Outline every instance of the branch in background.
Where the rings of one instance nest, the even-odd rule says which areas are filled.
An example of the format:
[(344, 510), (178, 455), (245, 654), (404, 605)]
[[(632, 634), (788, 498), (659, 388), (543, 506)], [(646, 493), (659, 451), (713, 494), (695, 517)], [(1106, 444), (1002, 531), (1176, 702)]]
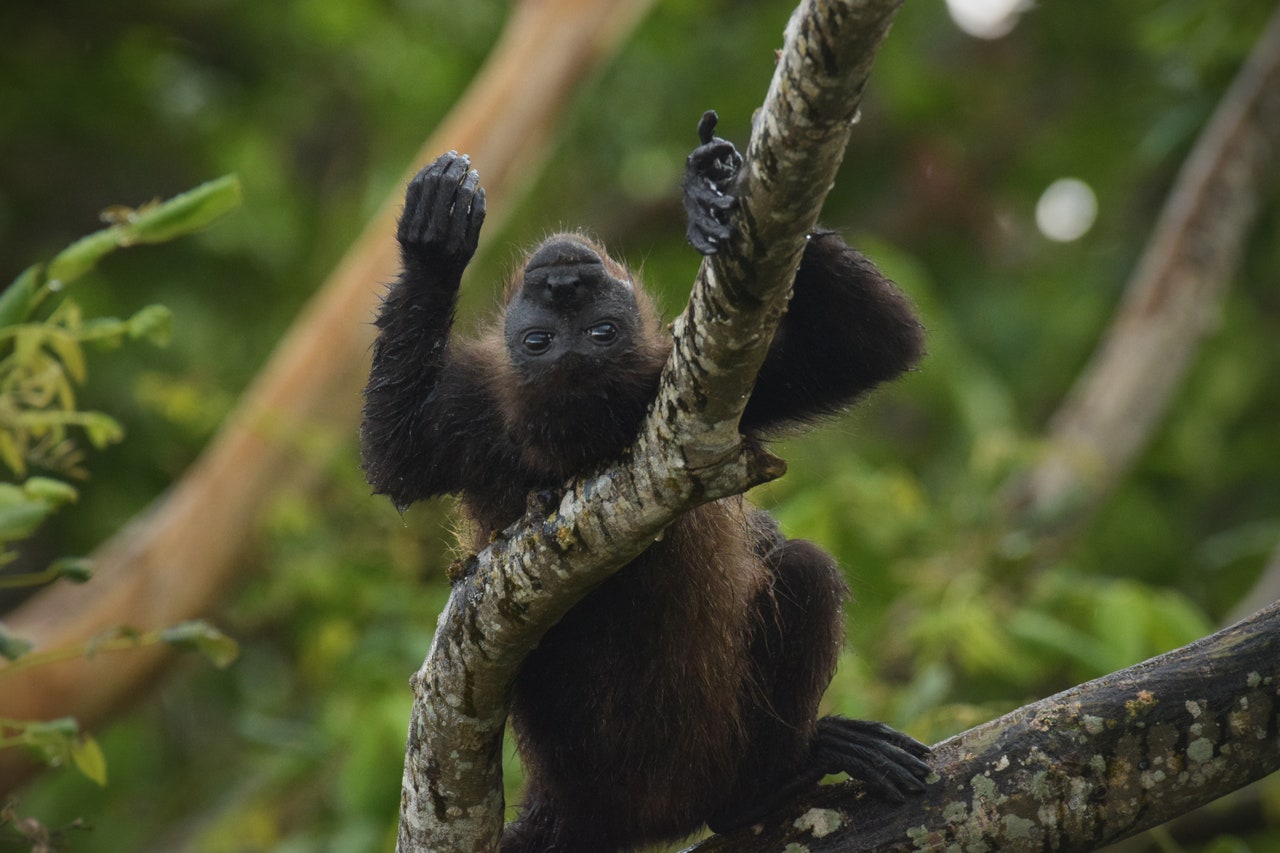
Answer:
[(857, 782), (822, 787), (767, 823), (698, 845), (689, 853), (765, 853), (794, 845), (812, 853), (969, 849), (1020, 851), (1088, 852), (1169, 820), (1280, 769), (1280, 606), (1279, 602), (1236, 625), (1187, 646), (1024, 707), (937, 745), (932, 760), (940, 778), (928, 794), (895, 807), (863, 796)]
[(675, 345), (653, 407), (626, 461), (571, 485), (558, 507), (534, 510), (480, 554), (451, 594), (426, 661), (413, 680), (415, 698), (406, 753), (398, 852), (494, 850), (502, 832), (501, 745), (511, 683), (520, 664), (539, 638), (589, 590), (650, 544), (673, 518), (701, 503), (740, 493), (783, 472), (779, 461), (742, 443), (736, 424), (787, 301), (794, 272), (840, 162), (871, 62), (901, 0), (810, 0), (797, 9), (787, 29), (785, 46), (744, 160), (734, 239), (703, 264), (688, 307), (674, 325)]
[[(94, 553), (95, 579), (91, 586), (54, 586), (5, 617), (8, 630), (47, 650), (72, 645), (123, 623), (142, 631), (207, 613), (250, 563), (241, 558), (263, 507), (281, 488), (303, 476), (310, 466), (297, 437), (320, 426), (343, 432), (354, 431), (359, 414), (360, 389), (368, 373), (368, 354), (379, 286), (393, 277), (398, 256), (393, 231), (402, 188), (399, 184), (303, 312), (201, 457), (167, 494)], [(653, 0), (526, 0), (516, 5), (501, 38), (475, 81), (417, 155), (419, 166), (449, 147), (465, 148), (486, 165), (486, 183), (497, 210), (512, 210), (541, 167), (571, 96), (616, 50)], [(0, 697), (0, 716), (37, 720), (72, 715), (87, 725), (139, 695), (139, 688), (167, 658), (161, 651), (143, 650), (113, 660), (110, 667), (83, 660), (30, 670), (10, 679)], [(25, 770), (8, 751), (0, 759), (0, 791), (14, 787)]]
[(1010, 504), (1016, 521), (1050, 536), (1066, 534), (1084, 524), (1133, 464), (1161, 422), (1204, 337), (1216, 328), (1226, 288), (1238, 269), (1243, 245), (1276, 164), (1275, 152), (1280, 149), (1280, 13), (1276, 12), (1183, 166), (1111, 326), (1066, 401), (1051, 420), (1045, 455), (1010, 487)]

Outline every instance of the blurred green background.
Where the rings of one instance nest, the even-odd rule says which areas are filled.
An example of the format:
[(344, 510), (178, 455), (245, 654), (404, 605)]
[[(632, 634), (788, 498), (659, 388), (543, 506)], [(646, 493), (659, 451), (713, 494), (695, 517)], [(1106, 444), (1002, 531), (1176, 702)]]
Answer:
[[(752, 497), (775, 511), (789, 534), (818, 540), (845, 564), (858, 602), (850, 607), (850, 650), (827, 698), (832, 710), (886, 720), (930, 741), (1061, 689), (1210, 633), (1254, 583), (1280, 538), (1280, 206), (1270, 192), (1220, 320), (1154, 443), (1086, 532), (1044, 569), (1005, 538), (997, 521), (1000, 485), (1035, 454), (1037, 436), (1099, 338), (1183, 158), (1272, 11), (1272, 2), (1164, 0), (1046, 2), (1022, 14), (999, 39), (964, 33), (941, 0), (916, 0), (904, 6), (880, 56), (824, 223), (842, 229), (916, 300), (931, 331), (925, 366), (845, 418), (778, 448), (791, 472)], [(159, 495), (193, 460), (295, 315), (399, 178), (419, 145), (461, 93), (491, 47), (509, 8), (492, 0), (118, 0), (112, 3), (7, 0), (0, 4), (0, 278), (6, 279), (96, 227), (99, 210), (171, 195), (229, 171), (241, 176), (244, 206), (199, 236), (113, 255), (76, 293), (87, 312), (126, 315), (156, 301), (174, 310), (174, 343), (93, 355), (83, 402), (124, 422), (126, 441), (89, 457), (80, 500), (30, 543), (30, 559), (86, 553)], [(442, 570), (453, 556), (448, 507), (437, 502), (400, 516), (362, 483), (352, 432), (313, 436), (317, 479), (279, 494), (252, 532), (254, 570), (211, 619), (241, 642), (242, 658), (225, 672), (186, 658), (100, 734), (111, 779), (102, 789), (69, 769), (50, 771), (20, 794), (20, 810), (56, 828), (80, 818), (93, 829), (67, 834), (72, 851), (361, 851), (393, 848), (409, 700), (407, 678), (423, 659), (447, 586)], [(586, 224), (645, 275), (671, 316), (682, 307), (699, 259), (684, 243), (677, 183), (702, 110), (719, 110), (719, 133), (744, 145), (780, 45), (790, 0), (661, 0), (620, 54), (577, 100), (538, 186), (468, 280), (469, 317), (483, 317), (517, 248), (556, 228)], [(1077, 240), (1049, 240), (1037, 226), (1035, 206), (1051, 183), (1070, 176), (1096, 196), (1097, 217)], [(1235, 820), (1234, 835), (1179, 840), (1183, 849), (1280, 850), (1280, 791), (1253, 791), (1255, 820)]]

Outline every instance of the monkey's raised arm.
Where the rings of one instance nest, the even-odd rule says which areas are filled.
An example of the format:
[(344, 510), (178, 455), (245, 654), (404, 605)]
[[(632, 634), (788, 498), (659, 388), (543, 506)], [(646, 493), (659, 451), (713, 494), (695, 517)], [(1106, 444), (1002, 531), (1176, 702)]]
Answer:
[[(468, 387), (465, 366), (453, 363), (448, 342), (462, 274), (475, 251), (485, 212), (485, 195), (467, 157), (450, 151), (422, 170), (410, 183), (397, 231), (403, 271), (385, 296), (375, 324), (380, 331), (373, 348), (373, 363), (365, 394), (364, 420), (361, 431), (363, 465), (374, 492), (389, 495), (400, 509), (421, 498), (458, 490), (462, 455), (456, 444), (472, 432), (441, 421), (467, 415), (467, 405), (457, 406), (458, 389)], [(449, 407), (441, 405), (442, 398), (449, 398)]]

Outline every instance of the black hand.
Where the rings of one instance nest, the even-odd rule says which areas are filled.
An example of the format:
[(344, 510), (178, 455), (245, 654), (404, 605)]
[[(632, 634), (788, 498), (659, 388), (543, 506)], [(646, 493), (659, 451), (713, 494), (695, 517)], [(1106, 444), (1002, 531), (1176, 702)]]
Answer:
[(717, 252), (720, 244), (733, 234), (727, 223), (730, 212), (737, 206), (737, 198), (731, 193), (742, 159), (732, 143), (713, 135), (718, 115), (713, 111), (706, 111), (700, 120), (698, 126), (699, 146), (689, 156), (683, 183), (683, 200), (688, 222), (686, 232), (690, 243), (702, 254), (709, 255)]
[(485, 194), (476, 171), (470, 169), (469, 157), (450, 151), (420, 171), (410, 183), (406, 192), (405, 207), (398, 224), (397, 235), (406, 264), (437, 264), (460, 271), (470, 260), (476, 249), (479, 234), (485, 215)]
[(707, 110), (700, 119), (697, 130), (699, 138), (701, 144), (705, 145), (711, 143), (714, 137), (714, 130), (718, 120), (718, 114), (713, 110)]

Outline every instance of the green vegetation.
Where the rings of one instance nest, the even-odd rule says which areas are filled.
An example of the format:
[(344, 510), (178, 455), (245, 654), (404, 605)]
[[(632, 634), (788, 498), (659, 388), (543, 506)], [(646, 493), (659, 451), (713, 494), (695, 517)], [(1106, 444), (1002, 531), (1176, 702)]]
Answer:
[[(1039, 454), (1041, 430), (1098, 340), (1184, 156), (1260, 31), (1273, 3), (1241, 2), (1223, 10), (1191, 0), (1039, 4), (1003, 39), (982, 42), (957, 30), (941, 3), (906, 3), (880, 57), (824, 222), (844, 230), (918, 301), (931, 333), (924, 368), (823, 430), (781, 444), (789, 475), (752, 496), (775, 511), (790, 535), (814, 539), (840, 556), (854, 589), (848, 654), (827, 699), (834, 710), (886, 720), (924, 739), (939, 739), (1001, 712), (1202, 636), (1227, 617), (1280, 544), (1280, 393), (1280, 204), (1268, 197), (1219, 322), (1155, 440), (1086, 530), (1058, 552), (1037, 552), (1001, 519), (1001, 493), (1010, 476)], [(101, 4), (0, 4), (0, 92), (0, 275), (26, 271), (0, 301), (0, 459), (15, 476), (0, 488), (0, 532), (10, 573), (82, 572), (63, 556), (86, 554), (156, 498), (192, 462), (310, 294), (398, 181), (413, 152), (466, 86), (493, 42), (510, 4), (325, 0), (234, 5), (127, 0)], [(364, 485), (351, 430), (317, 431), (299, 440), (314, 475), (282, 489), (247, 538), (254, 567), (212, 618), (241, 645), (232, 667), (178, 664), (125, 714), (95, 733), (110, 783), (55, 769), (22, 791), (16, 813), (54, 827), (89, 826), (66, 836), (71, 851), (390, 850), (394, 836), (411, 675), (426, 653), (454, 553), (445, 503), (413, 508), (403, 518)], [(684, 243), (677, 183), (701, 111), (718, 109), (721, 134), (745, 142), (792, 3), (664, 0), (577, 105), (545, 174), (466, 284), (468, 317), (485, 312), (514, 252), (552, 228), (586, 223), (657, 285), (669, 314), (681, 308), (698, 261)], [(157, 208), (109, 209), (112, 226), (58, 254), (114, 203), (169, 196), (230, 170), (240, 175), (244, 206), (213, 228), (172, 243), (101, 257), (102, 249), (170, 234)], [(1099, 201), (1094, 226), (1075, 242), (1050, 242), (1035, 227), (1036, 199), (1060, 177), (1083, 179)], [(1272, 822), (1168, 850), (1263, 850), (1280, 843), (1280, 785), (1255, 793)], [(156, 335), (172, 328), (165, 350), (128, 346), (86, 365), (86, 345)], [(13, 420), (7, 407), (51, 375), (42, 405)], [(55, 288), (82, 272), (92, 280), (68, 303)], [(0, 612), (18, 602), (0, 572)], [(57, 720), (47, 725), (76, 744), (79, 733)], [(0, 829), (0, 850), (24, 848)]]
[[(78, 429), (96, 450), (122, 440), (124, 428), (106, 413), (78, 409), (75, 390), (87, 380), (86, 344), (113, 348), (128, 339), (146, 339), (162, 345), (169, 340), (170, 314), (162, 305), (146, 306), (124, 321), (109, 317), (84, 318), (79, 304), (64, 292), (67, 287), (90, 272), (109, 252), (131, 245), (162, 242), (204, 227), (240, 202), (239, 182), (232, 176), (207, 184), (164, 203), (154, 202), (138, 210), (118, 208), (111, 212), (112, 225), (73, 243), (47, 263), (30, 266), (0, 296), (0, 458), (15, 482), (0, 482), (0, 565), (27, 562), (20, 548), (56, 511), (76, 501), (80, 493), (70, 481), (87, 478), (83, 452), (73, 433)], [(235, 658), (236, 644), (206, 623), (198, 621), (143, 633), (126, 626), (76, 645), (34, 652), (28, 639), (0, 630), (0, 681), (21, 671), (58, 661), (161, 643), (198, 649), (223, 668)], [(107, 761), (96, 739), (81, 730), (74, 717), (46, 721), (0, 718), (0, 748), (30, 747), (49, 766), (72, 765), (93, 783), (107, 784)], [(58, 557), (41, 570), (0, 573), (0, 591), (34, 587), (60, 580), (84, 583), (93, 577), (89, 560), (75, 557)], [(28, 474), (33, 467), (55, 472), (68, 479)]]

